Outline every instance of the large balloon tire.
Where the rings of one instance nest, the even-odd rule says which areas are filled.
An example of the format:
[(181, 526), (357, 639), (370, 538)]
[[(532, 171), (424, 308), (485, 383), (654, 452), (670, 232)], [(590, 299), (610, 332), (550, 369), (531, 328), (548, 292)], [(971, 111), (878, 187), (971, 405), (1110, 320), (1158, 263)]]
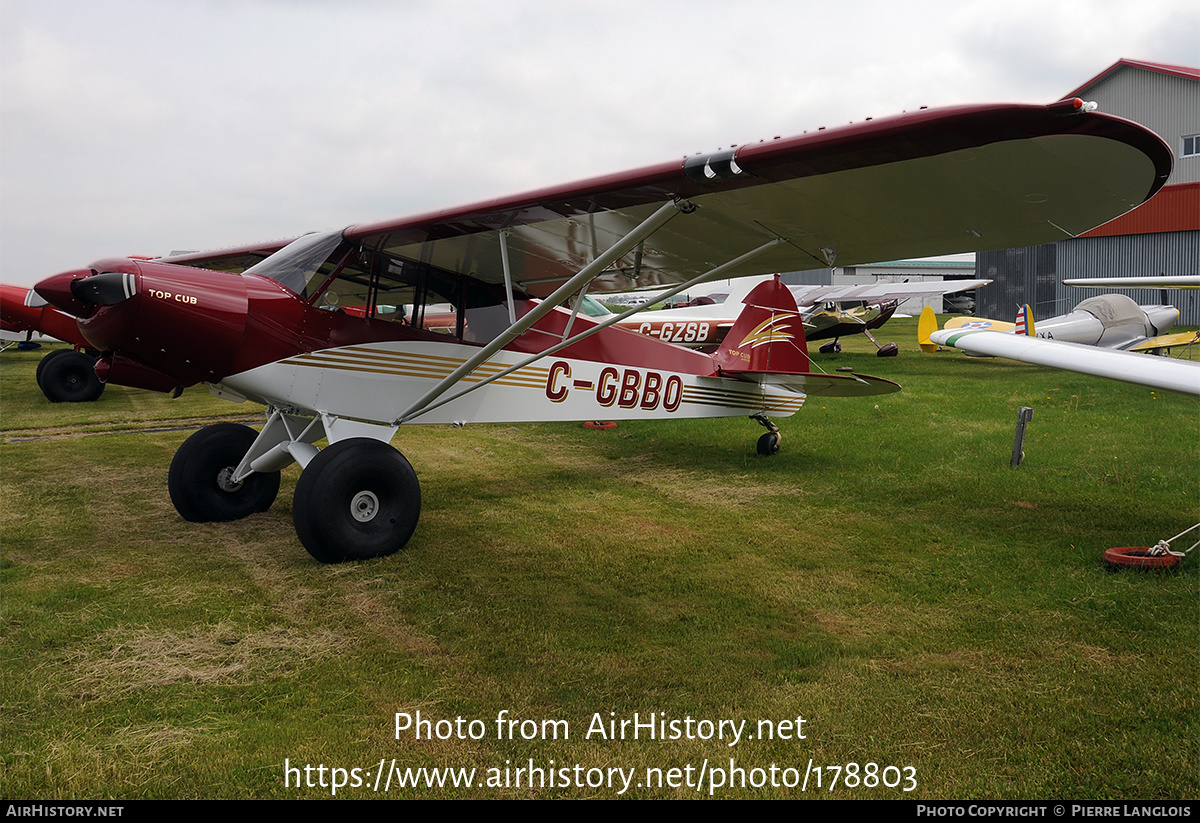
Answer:
[(50, 351), (40, 359), (36, 368), (35, 378), (40, 389), (41, 386), (42, 374), (47, 364), (55, 359), (67, 354), (73, 353), (71, 349), (56, 349)]
[(53, 403), (68, 402), (91, 402), (97, 400), (104, 392), (104, 385), (95, 372), (95, 357), (71, 350), (60, 350), (49, 354), (40, 361), (36, 373), (36, 377), (39, 387), (48, 400)]
[(1143, 547), (1115, 547), (1107, 550), (1104, 554), (1104, 561), (1114, 568), (1136, 568), (1148, 570), (1172, 570), (1178, 567), (1181, 559), (1176, 555), (1170, 554), (1150, 554), (1150, 549)]
[(232, 423), (221, 423), (206, 427), (190, 436), (180, 447), (172, 460), (168, 475), (168, 488), (173, 505), (184, 519), (193, 522), (221, 522), (237, 520), (255, 513), (267, 511), (276, 499), (280, 483), (280, 472), (255, 473), (244, 479), (235, 490), (227, 490), (222, 484), (223, 475), (227, 478), (241, 461), (257, 437), (257, 432), (248, 426)]
[(403, 455), (388, 444), (369, 438), (353, 438), (338, 442), (322, 450), (305, 468), (296, 486), (293, 503), (293, 520), (298, 537), (312, 556), (323, 564), (390, 556), (405, 546), (415, 530), (420, 515), (421, 495), (416, 473)]

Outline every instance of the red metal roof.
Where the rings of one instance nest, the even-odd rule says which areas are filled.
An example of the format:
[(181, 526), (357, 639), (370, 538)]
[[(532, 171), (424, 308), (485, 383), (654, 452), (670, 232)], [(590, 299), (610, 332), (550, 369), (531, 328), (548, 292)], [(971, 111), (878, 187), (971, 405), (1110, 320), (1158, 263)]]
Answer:
[(1108, 76), (1124, 67), (1140, 68), (1149, 71), (1167, 74), (1187, 79), (1200, 80), (1200, 68), (1198, 68), (1122, 58), (1080, 86), (1065, 95), (1062, 100), (1080, 95), (1083, 91), (1090, 88)]
[(1200, 230), (1200, 182), (1164, 186), (1153, 198), (1133, 210), (1079, 236), (1084, 237), (1119, 236), (1178, 231)]

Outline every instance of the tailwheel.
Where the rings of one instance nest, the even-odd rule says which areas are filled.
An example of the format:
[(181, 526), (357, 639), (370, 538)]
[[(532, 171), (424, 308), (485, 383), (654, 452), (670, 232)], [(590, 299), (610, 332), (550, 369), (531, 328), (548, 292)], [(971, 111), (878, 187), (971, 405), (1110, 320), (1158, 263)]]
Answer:
[(386, 556), (403, 548), (413, 534), (419, 518), (421, 501), (419, 483), (414, 471), (404, 456), (388, 444), (368, 438), (353, 438), (340, 441), (324, 449), (309, 462), (297, 483), (293, 504), (293, 520), (299, 538), (310, 554), (324, 564)]
[(781, 445), (781, 435), (777, 432), (767, 432), (760, 437), (757, 442), (757, 454), (764, 456), (772, 456), (779, 452)]
[(50, 402), (90, 402), (99, 399), (105, 388), (95, 372), (96, 357), (72, 350), (64, 349), (51, 352), (40, 360), (36, 372), (36, 380), (39, 387)]
[(762, 456), (771, 456), (776, 454), (780, 451), (782, 435), (778, 428), (765, 414), (761, 412), (748, 416), (769, 430), (758, 439), (756, 447), (757, 453)]
[(188, 438), (177, 451), (171, 463), (168, 476), (168, 488), (172, 502), (183, 519), (193, 522), (217, 522), (241, 519), (251, 514), (268, 510), (276, 498), (280, 483), (280, 472), (253, 473), (236, 484), (231, 480), (235, 470), (258, 436), (255, 430), (241, 424), (221, 423), (203, 428)]

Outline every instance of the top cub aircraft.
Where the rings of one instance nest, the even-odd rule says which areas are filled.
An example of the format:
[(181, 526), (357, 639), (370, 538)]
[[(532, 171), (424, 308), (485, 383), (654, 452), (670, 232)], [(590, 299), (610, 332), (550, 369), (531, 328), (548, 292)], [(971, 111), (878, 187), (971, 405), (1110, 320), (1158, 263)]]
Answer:
[(104, 380), (167, 392), (204, 381), (218, 397), (266, 403), (270, 413), (262, 431), (229, 424), (211, 425), (188, 438), (172, 460), (167, 483), (174, 506), (190, 522), (233, 520), (272, 506), (284, 467), (301, 465), (293, 506), (294, 527), (307, 550), (323, 563), (382, 556), (404, 547), (418, 523), (421, 490), (410, 464), (389, 442), (401, 424), (751, 416), (769, 429), (758, 444), (764, 454), (779, 449), (779, 432), (770, 418), (792, 415), (810, 394), (853, 396), (895, 391), (898, 385), (866, 374), (813, 372), (795, 299), (777, 279), (758, 286), (719, 349), (708, 355), (611, 327), (638, 309), (597, 321), (581, 311), (588, 293), (660, 286), (655, 303), (703, 282), (740, 276), (1043, 243), (1080, 234), (1143, 203), (1163, 185), (1172, 168), (1171, 152), (1153, 132), (1073, 99), (1045, 106), (983, 105), (917, 112), (728, 149), (504, 199), (276, 242), (154, 260), (110, 259), (46, 279), (35, 288), (47, 301), (74, 316), (84, 337), (102, 354), (96, 370)]

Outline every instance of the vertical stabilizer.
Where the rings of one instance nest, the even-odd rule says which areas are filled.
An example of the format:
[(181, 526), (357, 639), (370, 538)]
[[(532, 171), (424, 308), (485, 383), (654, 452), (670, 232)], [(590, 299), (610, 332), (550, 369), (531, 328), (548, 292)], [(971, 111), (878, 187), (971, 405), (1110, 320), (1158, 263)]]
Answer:
[(791, 291), (776, 277), (754, 288), (743, 301), (746, 306), (713, 357), (719, 369), (728, 373), (748, 372), (786, 374), (797, 374), (809, 372), (809, 361), (802, 319)]
[(931, 341), (931, 333), (938, 331), (937, 319), (933, 309), (927, 304), (922, 310), (918, 323), (918, 344), (923, 351), (929, 353), (938, 351), (939, 346)]
[(1035, 336), (1035, 326), (1033, 313), (1029, 304), (1023, 304), (1020, 308), (1016, 317), (1015, 327), (1013, 331), (1016, 335)]

